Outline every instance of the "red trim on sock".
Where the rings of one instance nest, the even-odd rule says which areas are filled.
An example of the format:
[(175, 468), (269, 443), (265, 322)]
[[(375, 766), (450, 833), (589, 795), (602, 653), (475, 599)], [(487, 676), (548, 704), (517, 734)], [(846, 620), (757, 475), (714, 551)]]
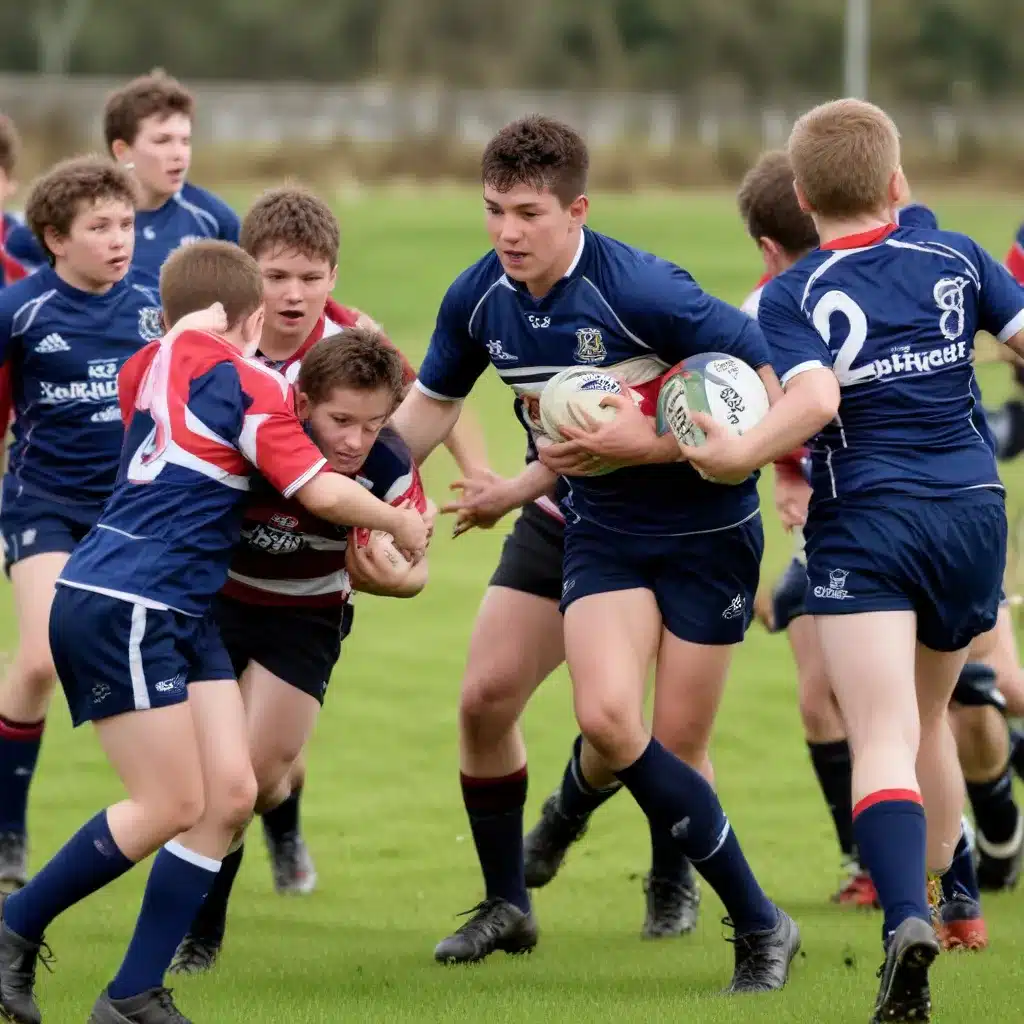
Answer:
[(912, 790), (900, 789), (888, 789), (874, 792), (863, 798), (853, 807), (853, 814), (854, 818), (871, 807), (883, 802), (909, 802), (924, 806), (920, 793)]
[(45, 719), (29, 723), (17, 722), (0, 716), (0, 740), (8, 740), (18, 742), (34, 742), (39, 740), (43, 734), (45, 725)]
[(500, 777), (473, 777), (460, 772), (460, 781), (463, 787), (482, 788), (522, 781), (528, 777), (527, 766), (524, 765), (520, 770), (508, 775)]

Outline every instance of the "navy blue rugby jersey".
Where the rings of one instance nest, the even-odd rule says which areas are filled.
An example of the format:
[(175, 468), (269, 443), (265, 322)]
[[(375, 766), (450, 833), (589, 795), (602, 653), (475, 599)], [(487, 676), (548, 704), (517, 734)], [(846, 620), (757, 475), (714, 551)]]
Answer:
[(133, 272), (103, 295), (84, 292), (68, 284), (48, 265), (36, 273), (0, 291), (0, 361), (9, 367), (15, 414), (7, 471), (8, 482), (28, 493), (70, 504), (101, 505), (110, 495), (116, 479), (124, 429), (118, 406), (117, 375), (124, 361), (162, 333), (159, 298), (155, 291), (139, 283)]
[(1004, 342), (1024, 328), (1024, 292), (1007, 271), (970, 238), (948, 231), (889, 226), (841, 239), (814, 251), (766, 287), (757, 317), (771, 348), (775, 367), (784, 384), (806, 369), (833, 368), (842, 389), (838, 416), (810, 443), (815, 501), (882, 491), (935, 497), (974, 487), (1001, 488), (986, 423), (979, 419), (978, 393), (972, 362), (975, 333), (983, 329)]
[(154, 287), (158, 286), (160, 269), (170, 254), (181, 245), (204, 239), (218, 239), (238, 244), (240, 230), (239, 218), (225, 202), (205, 189), (186, 183), (179, 192), (157, 209), (136, 212), (135, 243), (133, 266), (142, 281)]
[[(687, 272), (667, 261), (585, 228), (577, 255), (565, 276), (543, 297), (535, 300), (524, 285), (507, 278), (493, 250), (461, 274), (447, 290), (416, 386), (436, 400), (462, 400), (489, 364), (520, 397), (537, 396), (546, 381), (564, 368), (579, 365), (608, 368), (637, 357), (654, 357), (668, 367), (690, 356), (711, 351), (730, 353), (756, 368), (770, 362), (765, 341), (756, 324), (736, 308), (705, 293)], [(729, 528), (758, 513), (756, 477), (734, 488), (705, 481), (686, 463), (669, 465), (628, 467), (600, 477), (571, 479), (565, 505), (567, 512), (622, 533), (677, 535)]]

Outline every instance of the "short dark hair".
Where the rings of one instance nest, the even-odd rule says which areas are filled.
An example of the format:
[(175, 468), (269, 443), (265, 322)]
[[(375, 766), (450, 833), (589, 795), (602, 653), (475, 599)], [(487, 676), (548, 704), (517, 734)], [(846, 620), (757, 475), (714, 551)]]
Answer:
[(142, 122), (147, 118), (155, 116), (164, 119), (173, 114), (182, 114), (191, 118), (194, 112), (194, 100), (191, 94), (183, 85), (160, 69), (155, 69), (150, 74), (133, 79), (121, 88), (110, 94), (105, 105), (103, 119), (105, 139), (108, 149), (112, 149), (114, 142), (120, 140), (130, 145), (134, 144)]
[(223, 306), (229, 330), (257, 311), (263, 300), (262, 277), (256, 262), (236, 244), (219, 240), (202, 240), (179, 247), (170, 255), (161, 268), (159, 285), (161, 303), (166, 324), (170, 327), (187, 314), (204, 309), (218, 302)]
[(784, 151), (770, 151), (763, 154), (743, 178), (737, 197), (739, 209), (751, 237), (756, 241), (765, 237), (774, 241), (792, 256), (802, 255), (818, 245), (818, 235), (812, 218), (800, 208), (794, 187), (794, 175), (788, 154)]
[(338, 221), (325, 202), (308, 190), (297, 186), (286, 186), (267, 191), (256, 201), (246, 214), (241, 226), (240, 241), (242, 248), (257, 260), (274, 246), (282, 246), (299, 252), (311, 259), (325, 259), (331, 267), (336, 267), (340, 242), (340, 230)]
[(392, 395), (393, 407), (397, 407), (405, 392), (402, 361), (398, 352), (379, 329), (371, 327), (352, 326), (316, 342), (302, 358), (297, 381), (297, 389), (307, 396), (311, 404), (316, 405), (328, 400), (333, 392), (339, 388), (368, 391), (386, 388)]
[(75, 219), (85, 208), (103, 200), (120, 200), (134, 210), (136, 202), (135, 186), (127, 173), (109, 158), (92, 155), (77, 157), (60, 162), (38, 178), (33, 184), (26, 201), (25, 214), (26, 222), (43, 249), (53, 258), (45, 238), (45, 229), (50, 228), (60, 237), (67, 237)]
[(523, 183), (540, 191), (546, 188), (557, 197), (564, 208), (586, 191), (589, 166), (589, 156), (586, 144), (580, 134), (567, 124), (542, 115), (533, 114), (508, 124), (492, 138), (485, 149), (481, 163), (481, 182), (504, 193)]
[(7, 116), (0, 112), (0, 170), (9, 177), (13, 176), (20, 153), (20, 139), (14, 122)]

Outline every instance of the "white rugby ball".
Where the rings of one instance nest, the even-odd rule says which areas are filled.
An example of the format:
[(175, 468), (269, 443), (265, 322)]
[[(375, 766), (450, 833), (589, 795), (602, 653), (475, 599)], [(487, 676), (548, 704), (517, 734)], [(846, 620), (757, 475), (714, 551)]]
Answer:
[(615, 407), (601, 404), (608, 395), (629, 395), (637, 402), (640, 397), (612, 374), (603, 370), (580, 366), (565, 369), (548, 380), (540, 395), (539, 416), (541, 429), (553, 441), (565, 440), (560, 428), (566, 426), (588, 429), (587, 417), (598, 423), (607, 422), (615, 417)]
[[(761, 421), (769, 409), (769, 398), (763, 383), (755, 370), (741, 360), (723, 353), (706, 353), (686, 359), (664, 380), (659, 394), (657, 410), (657, 427), (660, 434), (670, 430), (681, 443), (697, 448), (706, 442), (705, 433), (692, 421), (691, 411), (704, 412), (739, 436)], [(718, 482), (702, 473), (705, 479)]]

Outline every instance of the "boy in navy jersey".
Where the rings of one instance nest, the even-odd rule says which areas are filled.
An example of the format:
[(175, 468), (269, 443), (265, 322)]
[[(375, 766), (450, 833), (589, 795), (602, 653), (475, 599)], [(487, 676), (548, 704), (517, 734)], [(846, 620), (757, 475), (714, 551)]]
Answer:
[[(709, 782), (649, 736), (643, 724), (643, 685), (650, 660), (657, 649), (662, 680), (685, 680), (707, 729), (733, 646), (743, 638), (757, 581), (762, 542), (755, 480), (733, 488), (706, 483), (684, 465), (635, 465), (601, 476), (575, 477), (565, 500), (566, 530), (562, 601), (567, 661), (573, 678), (577, 718), (601, 768), (631, 791), (655, 827), (672, 836), (722, 898), (737, 931), (736, 967), (730, 991), (763, 991), (782, 987), (800, 941), (794, 923), (767, 898), (754, 878)], [(474, 382), (490, 363), (531, 408), (544, 382), (564, 366), (613, 366), (639, 360), (662, 368), (698, 352), (721, 348), (763, 369), (769, 387), (774, 382), (762, 336), (749, 317), (706, 294), (678, 267), (585, 228), (587, 152), (575, 130), (536, 115), (507, 126), (486, 147), (482, 168), (487, 225), (495, 249), (458, 277), (445, 296), (419, 379), (393, 421), (419, 462), (446, 436)], [(463, 774), (462, 785), (488, 894), (469, 923), (439, 945), (434, 955), (441, 963), (477, 960), (497, 949), (520, 953), (536, 944), (537, 932), (522, 874), (522, 810), (527, 782), (522, 762), (499, 771), (489, 776)], [(558, 474), (587, 472), (607, 457), (628, 464), (678, 458), (632, 401), (621, 406), (611, 428), (540, 451), (542, 458)], [(493, 731), (507, 763), (522, 752), (508, 739), (521, 703)]]
[[(385, 596), (414, 597), (428, 579), (426, 558), (411, 566), (403, 560), (387, 560), (394, 552), (375, 537), (368, 543), (354, 543), (346, 531), (306, 513), (297, 502), (268, 493), (253, 496), (242, 527), (242, 541), (233, 557), (226, 586), (214, 604), (214, 615), (244, 693), (253, 764), (258, 788), (257, 809), (277, 807), (291, 793), (291, 768), (312, 734), (330, 677), (353, 620), (352, 590)], [(427, 511), (420, 475), (401, 439), (385, 424), (405, 392), (402, 357), (377, 329), (367, 327), (349, 327), (315, 343), (302, 360), (297, 379), (297, 410), (334, 471), (353, 477), (383, 501)], [(192, 974), (212, 967), (223, 942), (228, 901), (241, 857), (242, 846), (225, 857), (215, 885), (177, 953), (172, 971)]]
[(427, 531), (419, 512), (391, 507), (355, 481), (324, 469), (326, 462), (295, 416), (291, 389), (283, 377), (242, 357), (243, 350), (257, 342), (262, 318), (262, 282), (255, 262), (234, 245), (205, 241), (182, 249), (167, 262), (160, 277), (164, 315), (179, 326), (127, 363), (121, 374), (120, 407), (126, 423), (126, 439), (116, 488), (100, 519), (63, 569), (53, 602), (49, 637), (74, 724), (94, 721), (101, 744), (126, 787), (127, 797), (89, 821), (26, 886), (0, 903), (0, 1004), (10, 1020), (31, 1024), (41, 1021), (32, 988), (44, 930), (58, 914), (123, 874), (166, 843), (154, 861), (137, 926), (121, 968), (92, 1010), (91, 1024), (173, 1024), (185, 1020), (162, 985), (163, 974), (215, 876), (225, 850), (251, 814), (255, 793), (241, 694), (208, 608), (224, 581), (255, 471), (278, 491), (324, 519), (388, 531), (413, 558), (424, 552)]
[(134, 79), (108, 97), (103, 116), (105, 143), (115, 159), (133, 172), (139, 191), (134, 265), (141, 278), (156, 286), (160, 269), (170, 253), (183, 244), (206, 238), (238, 242), (240, 221), (232, 209), (217, 196), (186, 181), (190, 163), (194, 98), (179, 82), (158, 70), (151, 74)]
[(960, 844), (964, 788), (946, 710), (972, 640), (996, 625), (1007, 533), (1004, 497), (992, 452), (975, 420), (972, 355), (974, 333), (984, 328), (1016, 352), (1024, 351), (1024, 300), (1012, 277), (971, 239), (950, 232), (898, 227), (891, 214), (905, 188), (896, 127), (883, 111), (862, 101), (844, 100), (816, 108), (797, 121), (788, 144), (798, 197), (817, 225), (820, 247), (766, 287), (758, 312), (786, 392), (757, 427), (738, 439), (698, 416), (711, 430), (706, 446), (682, 449), (690, 461), (717, 476), (736, 479), (814, 436), (811, 448), (813, 497), (806, 529), (809, 614), (813, 615), (853, 753), (854, 830), (860, 857), (873, 878), (885, 916), (883, 935), (886, 952), (873, 1020), (927, 1020), (931, 1007), (927, 972), (940, 947), (931, 923), (926, 871), (945, 871)]
[(35, 183), (27, 202), (28, 224), (50, 254), (52, 264), (0, 292), (0, 359), (12, 372), (15, 421), (0, 505), (6, 569), (12, 581), (20, 644), (0, 692), (0, 878), (8, 888), (24, 883), (27, 799), (55, 677), (46, 638), (54, 582), (74, 548), (97, 519), (114, 485), (123, 433), (117, 402), (117, 373), (126, 359), (160, 334), (159, 296), (129, 275), (134, 235), (134, 192), (128, 176), (109, 160), (85, 157), (60, 164)]

